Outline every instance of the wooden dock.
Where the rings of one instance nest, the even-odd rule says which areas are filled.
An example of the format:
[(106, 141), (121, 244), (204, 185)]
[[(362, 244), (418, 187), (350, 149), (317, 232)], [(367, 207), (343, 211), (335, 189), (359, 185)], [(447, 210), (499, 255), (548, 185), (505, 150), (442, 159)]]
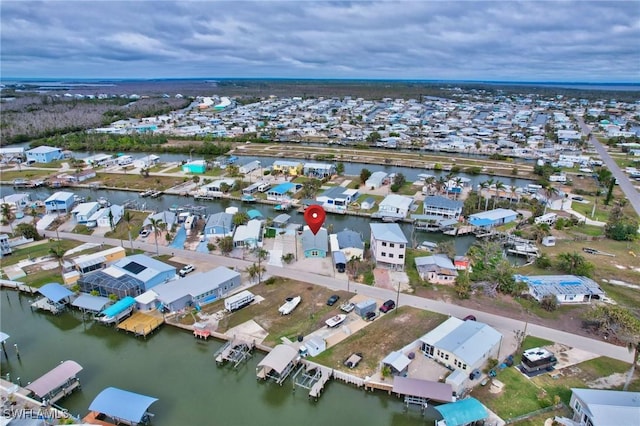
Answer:
[(136, 312), (127, 319), (117, 325), (118, 329), (130, 332), (137, 336), (141, 336), (145, 337), (152, 332), (162, 324), (164, 320), (158, 312), (156, 315), (139, 312)]
[(323, 391), (326, 384), (333, 375), (333, 371), (332, 369), (310, 361), (302, 360), (300, 365), (293, 378), (293, 389), (295, 393), (296, 386), (309, 390), (308, 397), (313, 398), (317, 401)]
[(88, 414), (82, 419), (83, 423), (94, 425), (107, 426), (114, 426), (116, 425), (103, 420), (101, 419), (105, 417), (102, 414), (94, 411), (92, 411)]

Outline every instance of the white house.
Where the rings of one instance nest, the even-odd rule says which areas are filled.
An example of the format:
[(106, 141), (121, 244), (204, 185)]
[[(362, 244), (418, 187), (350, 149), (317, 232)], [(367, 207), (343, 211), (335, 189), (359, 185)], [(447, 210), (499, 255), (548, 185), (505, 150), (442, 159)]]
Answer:
[[(96, 215), (94, 214), (96, 222), (96, 226), (101, 227), (110, 227), (113, 225), (114, 227), (118, 224), (122, 217), (124, 213), (124, 207), (120, 205), (114, 205), (100, 210), (95, 214), (100, 213), (100, 215)], [(109, 212), (111, 212), (111, 220), (109, 216)]]
[(423, 203), (423, 214), (426, 215), (437, 216), (445, 218), (458, 218), (462, 213), (463, 205), (462, 201), (453, 200), (439, 195), (427, 196)]
[(136, 168), (149, 168), (158, 163), (160, 158), (159, 156), (152, 154), (149, 155), (144, 157), (133, 161), (133, 166)]
[(382, 267), (397, 270), (404, 270), (406, 247), (408, 242), (399, 225), (395, 223), (370, 223), (371, 237), (370, 242), (372, 258), (376, 260), (376, 267)]
[(10, 194), (5, 196), (4, 198), (0, 198), (0, 204), (8, 204), (11, 208), (22, 209), (26, 208), (30, 203), (30, 199), (29, 194), (25, 193), (18, 193), (14, 194)]
[(455, 317), (451, 317), (434, 329), (420, 338), (420, 348), (425, 355), (454, 370), (462, 370), (469, 373), (476, 369), (480, 369), (491, 358), (497, 358), (502, 336), (498, 331), (483, 323), (475, 321), (464, 321)]
[(366, 188), (373, 190), (381, 187), (382, 186), (385, 179), (388, 175), (386, 172), (378, 171), (373, 173), (372, 173), (370, 177), (365, 181), (365, 184)]
[(383, 217), (388, 217), (400, 219), (406, 217), (410, 210), (414, 200), (413, 198), (396, 194), (389, 194), (380, 202), (378, 211), (376, 216)]
[(88, 202), (84, 203), (79, 203), (71, 212), (77, 224), (85, 224), (94, 213), (98, 210), (99, 206), (99, 202)]
[(241, 247), (256, 248), (261, 246), (262, 221), (255, 219), (249, 221), (246, 225), (241, 225), (236, 228), (233, 238), (233, 244), (235, 248)]
[(573, 412), (573, 420), (579, 426), (599, 426), (622, 425), (631, 425), (638, 424), (640, 417), (640, 392), (632, 392), (612, 390), (592, 389), (584, 389), (572, 388), (572, 393), (569, 406)]
[(260, 169), (261, 165), (260, 161), (256, 160), (247, 163), (239, 167), (239, 173), (246, 174), (248, 174), (254, 171)]
[(576, 303), (589, 303), (593, 299), (600, 299), (606, 295), (596, 282), (589, 278), (581, 276), (569, 275), (542, 275), (532, 276), (514, 275), (514, 279), (518, 282), (523, 282), (528, 286), (529, 294), (540, 302), (546, 296), (554, 296), (559, 304)]
[(414, 260), (416, 268), (421, 278), (426, 281), (433, 284), (448, 284), (453, 285), (458, 274), (457, 270), (453, 263), (446, 254), (437, 254), (430, 256), (416, 257)]

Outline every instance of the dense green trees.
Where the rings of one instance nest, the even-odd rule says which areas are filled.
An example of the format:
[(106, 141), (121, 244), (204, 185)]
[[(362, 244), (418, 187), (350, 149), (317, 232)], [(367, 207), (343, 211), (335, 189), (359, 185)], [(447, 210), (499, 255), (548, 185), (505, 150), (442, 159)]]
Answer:
[(638, 228), (638, 223), (633, 219), (625, 216), (620, 205), (621, 204), (616, 204), (612, 209), (605, 227), (605, 235), (609, 238), (619, 241), (630, 241), (636, 239)]

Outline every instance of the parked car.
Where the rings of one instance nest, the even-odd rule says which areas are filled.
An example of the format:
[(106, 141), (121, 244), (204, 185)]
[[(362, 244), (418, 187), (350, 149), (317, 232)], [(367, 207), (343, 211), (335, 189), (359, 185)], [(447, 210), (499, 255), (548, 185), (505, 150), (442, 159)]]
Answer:
[(329, 306), (333, 306), (340, 298), (339, 296), (334, 294), (330, 296), (326, 303)]
[(372, 321), (377, 317), (376, 312), (372, 311), (371, 311), (367, 313), (366, 314), (364, 319), (367, 321)]
[(350, 302), (344, 302), (340, 307), (340, 308), (343, 312), (348, 313), (354, 310), (355, 308), (355, 304)]
[(465, 321), (476, 321), (476, 317), (473, 315), (468, 315), (462, 319)]
[(193, 265), (189, 264), (187, 265), (186, 265), (181, 269), (180, 269), (179, 274), (182, 278), (183, 277), (192, 272), (196, 269), (195, 268)]
[(469, 378), (470, 380), (474, 380), (480, 377), (481, 373), (477, 368), (470, 373)]
[(150, 230), (146, 229), (142, 229), (139, 235), (143, 238), (144, 238), (151, 234)]
[(379, 307), (380, 312), (385, 313), (395, 308), (395, 302), (391, 299), (386, 301)]

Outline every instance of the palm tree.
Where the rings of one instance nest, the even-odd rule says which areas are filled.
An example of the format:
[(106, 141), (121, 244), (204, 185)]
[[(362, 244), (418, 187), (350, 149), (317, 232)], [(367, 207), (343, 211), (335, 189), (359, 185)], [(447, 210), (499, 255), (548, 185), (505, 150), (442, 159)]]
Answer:
[(544, 189), (545, 201), (544, 210), (543, 214), (546, 214), (547, 208), (551, 203), (550, 204), (551, 199), (554, 195), (558, 194), (558, 189), (553, 186), (549, 184), (548, 184), (542, 189)]
[[(489, 190), (491, 186), (494, 185), (494, 180), (492, 177), (485, 182), (487, 186), (487, 187)], [(485, 211), (489, 210), (488, 209), (488, 204), (490, 197), (486, 197), (485, 200)]]
[(427, 191), (429, 195), (431, 195), (433, 190), (434, 184), (435, 184), (436, 180), (434, 176), (429, 176), (425, 181), (427, 187)]
[(504, 183), (502, 181), (498, 181), (497, 180), (495, 190), (496, 188), (496, 195), (494, 200), (493, 207), (495, 210), (495, 206), (497, 201), (499, 197), (499, 191), (504, 189), (505, 187)]
[(133, 253), (133, 244), (132, 237), (131, 233), (132, 227), (131, 223), (133, 219), (133, 217), (130, 211), (126, 210), (124, 213), (123, 218), (126, 224), (129, 239), (131, 248), (131, 252)]
[(436, 182), (437, 183), (435, 183), (438, 194), (440, 194), (445, 187), (446, 189), (446, 185), (447, 181), (444, 176), (440, 176)]
[(156, 254), (159, 255), (158, 237), (160, 232), (160, 227), (165, 223), (161, 220), (163, 219), (158, 219), (150, 218), (149, 221), (153, 229), (155, 239), (156, 249)]
[(59, 243), (54, 247), (49, 248), (49, 252), (58, 262), (61, 269), (62, 267), (62, 261), (65, 254), (65, 250), (61, 247)]
[(1, 208), (0, 206), (2, 217), (2, 222), (5, 226), (7, 223), (10, 227), (11, 231), (12, 234), (13, 232), (12, 222), (13, 218), (13, 213), (10, 204), (6, 203), (2, 203)]
[(484, 181), (479, 184), (480, 189), (478, 192), (478, 205), (477, 209), (480, 210), (481, 206), (482, 194), (482, 190), (487, 189), (489, 185), (487, 181)]
[(635, 372), (636, 365), (638, 360), (638, 354), (640, 350), (640, 338), (636, 335), (634, 339), (629, 339), (627, 343), (627, 347), (630, 353), (633, 353), (631, 368), (628, 374), (623, 387), (623, 391), (627, 391), (630, 384), (634, 376)]
[(461, 177), (456, 177), (454, 180), (455, 186), (461, 191), (457, 193), (456, 194), (456, 199), (458, 199), (462, 193), (462, 183), (463, 181)]

